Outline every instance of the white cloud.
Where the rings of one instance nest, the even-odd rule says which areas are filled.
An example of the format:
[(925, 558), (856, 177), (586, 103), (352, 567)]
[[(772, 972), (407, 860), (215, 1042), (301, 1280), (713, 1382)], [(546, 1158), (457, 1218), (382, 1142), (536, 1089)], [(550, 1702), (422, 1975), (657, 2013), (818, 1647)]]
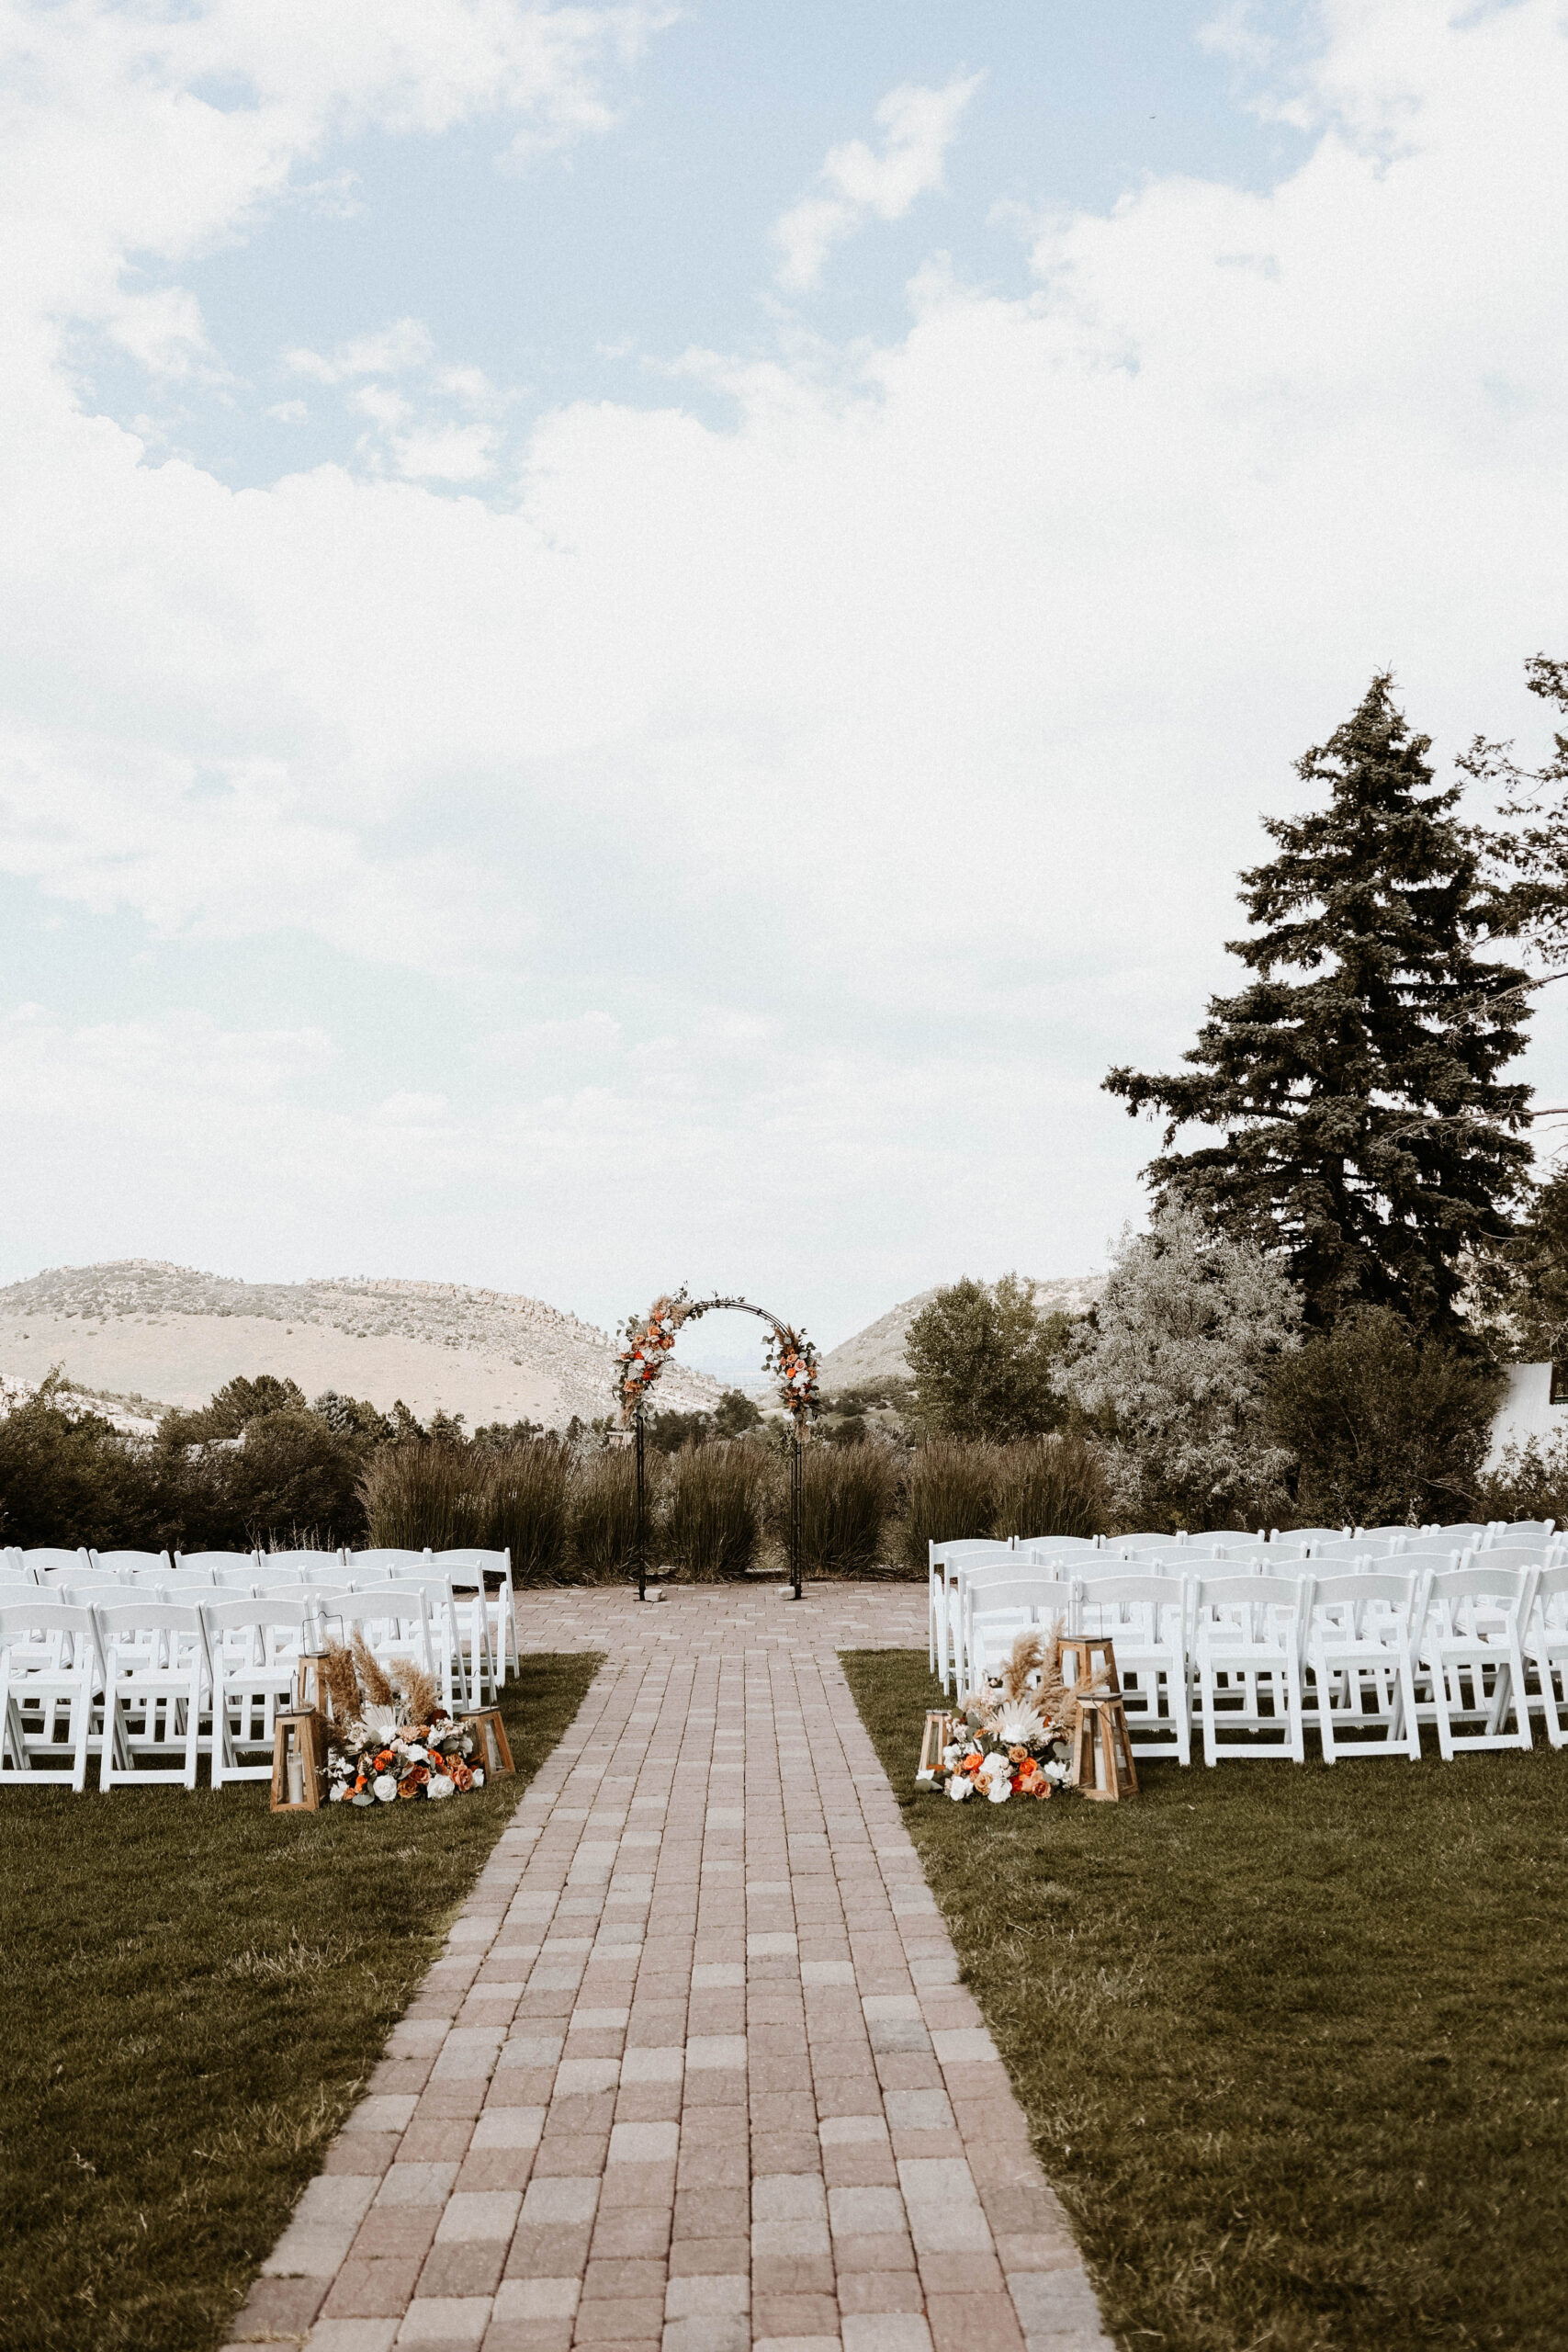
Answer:
[(407, 316), (377, 332), (345, 340), (327, 357), (307, 348), (297, 348), (284, 354), (284, 365), (292, 371), (327, 385), (336, 385), (348, 379), (368, 376), (396, 375), (428, 366), (434, 356), (434, 345), (425, 322)]
[[(1096, 1089), (1106, 1064), (1179, 1053), (1236, 923), (1233, 873), (1258, 852), (1256, 810), (1296, 804), (1290, 758), (1332, 729), (1383, 660), (1439, 744), (1540, 727), (1518, 662), (1559, 639), (1565, 599), (1562, 455), (1568, 402), (1568, 46), (1553, 0), (1447, 19), (1395, 0), (1332, 12), (1314, 78), (1285, 92), (1325, 123), (1307, 163), (1269, 194), (1172, 178), (1031, 232), (1031, 289), (1010, 300), (924, 275), (908, 335), (837, 373), (707, 360), (735, 407), (724, 430), (686, 411), (581, 402), (547, 416), (490, 503), (418, 487), (419, 435), (493, 425), (480, 386), (441, 382), (444, 364), (340, 379), (344, 397), (378, 390), (374, 475), (327, 465), (241, 494), (79, 409), (51, 338), (110, 285), (190, 142), (208, 223), (239, 219), (257, 173), (230, 200), (200, 107), (168, 102), (160, 171), (73, 180), (54, 294), (5, 311), (0, 640), (10, 666), (0, 760), (0, 865), (67, 907), (141, 916), (162, 938), (299, 934), (389, 973), (388, 1005), (433, 977), (423, 1056), (364, 987), (408, 1063), (364, 1082), (349, 1014), (323, 1006), (333, 1070), (257, 1047), (268, 1080), (240, 1111), (207, 1079), (231, 1048), (176, 1028), (117, 1093), (113, 1049), (63, 1029), (8, 1097), (6, 1227), (16, 1263), (101, 1254), (100, 1236), (251, 1268), (353, 1263), (514, 1283), (606, 1314), (663, 1279), (732, 1280), (800, 1308), (826, 1337), (947, 1272), (1081, 1271), (1136, 1201), (1134, 1170), (1151, 1145)], [(89, 1114), (124, 1104), (124, 1151), (94, 1157)], [(1562, 1085), (1568, 1043), (1543, 1009), (1543, 1080)], [(449, 103), (398, 87), (388, 112)], [(392, 1121), (394, 1094), (446, 1097)]]
[(919, 196), (942, 187), (944, 160), (961, 115), (984, 76), (956, 76), (942, 88), (903, 84), (889, 93), (878, 106), (875, 119), (886, 135), (880, 153), (857, 140), (830, 150), (818, 177), (829, 194), (807, 196), (778, 220), (773, 234), (784, 255), (778, 273), (781, 284), (803, 291), (818, 284), (829, 251), (869, 218), (890, 222), (903, 218)]

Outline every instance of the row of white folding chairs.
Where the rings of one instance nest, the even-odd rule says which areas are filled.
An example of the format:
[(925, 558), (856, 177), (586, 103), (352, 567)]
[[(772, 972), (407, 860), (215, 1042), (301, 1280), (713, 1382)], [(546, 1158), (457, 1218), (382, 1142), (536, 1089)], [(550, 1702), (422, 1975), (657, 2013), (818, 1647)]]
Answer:
[(269, 1578), (265, 1556), (247, 1577), (229, 1573), (220, 1587), (148, 1576), (118, 1581), (102, 1573), (38, 1588), (0, 1580), (0, 1601), (24, 1600), (29, 1592), (44, 1590), (73, 1605), (111, 1604), (134, 1593), (146, 1602), (198, 1605), (220, 1591), (238, 1599), (300, 1598), (307, 1603), (316, 1642), (348, 1641), (355, 1625), (363, 1629), (373, 1653), (403, 1638), (395, 1631), (405, 1620), (419, 1622), (418, 1649), (435, 1676), (447, 1706), (495, 1703), (501, 1681), (483, 1588), (431, 1565), (350, 1577), (339, 1565), (336, 1582)]
[(1113, 1538), (973, 1539), (929, 1546), (929, 1650), (931, 1668), (947, 1689), (952, 1676), (961, 1672), (962, 1619), (957, 1591), (967, 1576), (1023, 1558), (1043, 1566), (1068, 1558), (1087, 1572), (1118, 1561), (1155, 1569), (1168, 1566), (1197, 1573), (1201, 1560), (1239, 1562), (1263, 1573), (1311, 1558), (1314, 1570), (1359, 1567), (1396, 1555), (1438, 1566), (1458, 1566), (1474, 1552), (1537, 1545), (1544, 1566), (1568, 1556), (1568, 1540), (1553, 1535), (1555, 1522), (1548, 1520), (1483, 1526), (1473, 1523), (1415, 1532), (1404, 1528), (1365, 1531), (1296, 1530), (1269, 1541), (1264, 1534), (1221, 1530), (1197, 1535), (1147, 1534)]
[(429, 1597), (419, 1584), (389, 1585), (339, 1592), (301, 1590), (174, 1600), (140, 1592), (0, 1593), (0, 1780), (84, 1788), (88, 1755), (98, 1753), (102, 1788), (121, 1781), (176, 1781), (194, 1788), (204, 1721), (213, 1784), (270, 1775), (276, 1712), (289, 1702), (299, 1656), (319, 1644), (325, 1616), (361, 1629), (381, 1659), (411, 1658), (437, 1679), (449, 1710), (468, 1703), (452, 1644), (440, 1640)]
[(496, 1681), (520, 1670), (516, 1617), (509, 1551), (465, 1547), (441, 1552), (386, 1547), (355, 1551), (211, 1552), (190, 1555), (161, 1553), (42, 1547), (32, 1551), (0, 1553), (0, 1582), (17, 1577), (76, 1589), (103, 1579), (177, 1594), (190, 1588), (255, 1591), (290, 1583), (355, 1585), (371, 1578), (449, 1574), (462, 1624), (469, 1614), (462, 1605), (471, 1593), (479, 1595), (485, 1636), (482, 1657), (475, 1643), (476, 1669), (491, 1695)]
[[(1304, 1728), (1315, 1722), (1329, 1762), (1345, 1731), (1376, 1731), (1380, 1749), (1419, 1758), (1419, 1723), (1433, 1722), (1445, 1760), (1465, 1748), (1531, 1745), (1530, 1709), (1541, 1713), (1551, 1745), (1568, 1745), (1568, 1566), (1543, 1568), (1522, 1555), (1501, 1555), (1443, 1569), (1365, 1567), (1332, 1576), (1088, 1574), (998, 1571), (964, 1586), (964, 1655), (976, 1680), (999, 1661), (1021, 1631), (1066, 1622), (1076, 1634), (1111, 1637), (1135, 1753), (1190, 1760), (1191, 1716), (1200, 1713), (1208, 1762), (1225, 1755), (1303, 1757)], [(1258, 1734), (1280, 1733), (1282, 1744), (1270, 1749)]]

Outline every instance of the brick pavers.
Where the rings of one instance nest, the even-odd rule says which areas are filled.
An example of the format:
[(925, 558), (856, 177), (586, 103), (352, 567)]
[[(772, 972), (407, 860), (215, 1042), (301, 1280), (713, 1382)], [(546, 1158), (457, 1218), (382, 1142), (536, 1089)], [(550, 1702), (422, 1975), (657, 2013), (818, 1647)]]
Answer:
[(523, 1798), (367, 2089), (268, 2260), (231, 2339), (336, 2352), (1110, 2352), (1093, 2294), (1058, 2202), (1035, 2166), (1025, 2128), (837, 1661), (839, 1647), (920, 1645), (926, 1637), (923, 1586), (819, 1586), (799, 1604), (756, 1587), (680, 1589), (651, 1608), (612, 1588), (519, 1596), (523, 1646), (608, 1652), (577, 1719)]

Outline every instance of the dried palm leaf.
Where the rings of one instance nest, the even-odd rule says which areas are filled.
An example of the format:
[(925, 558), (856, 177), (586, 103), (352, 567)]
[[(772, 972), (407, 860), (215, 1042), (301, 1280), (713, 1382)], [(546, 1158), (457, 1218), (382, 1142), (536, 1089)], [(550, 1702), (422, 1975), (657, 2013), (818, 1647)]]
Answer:
[(1026, 1631), (1019, 1635), (1011, 1648), (1002, 1671), (1002, 1697), (1007, 1702), (1021, 1701), (1027, 1696), (1030, 1674), (1043, 1665), (1043, 1653), (1038, 1634)]
[(439, 1687), (433, 1674), (416, 1661), (396, 1661), (392, 1670), (401, 1699), (404, 1722), (412, 1725), (428, 1726), (442, 1704)]
[(384, 1707), (395, 1705), (398, 1693), (370, 1650), (360, 1627), (355, 1625), (353, 1634), (353, 1654), (359, 1679), (367, 1698), (374, 1704)]
[(328, 1642), (321, 1672), (321, 1679), (333, 1716), (337, 1723), (345, 1724), (359, 1719), (363, 1700), (352, 1654), (343, 1645)]

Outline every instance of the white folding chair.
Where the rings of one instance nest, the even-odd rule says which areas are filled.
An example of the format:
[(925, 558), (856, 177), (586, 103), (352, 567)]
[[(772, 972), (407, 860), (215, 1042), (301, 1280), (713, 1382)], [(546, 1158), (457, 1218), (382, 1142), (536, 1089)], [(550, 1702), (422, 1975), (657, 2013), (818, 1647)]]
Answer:
[(429, 1555), (429, 1565), (437, 1570), (452, 1570), (455, 1591), (461, 1600), (468, 1575), (476, 1576), (491, 1613), (491, 1652), (502, 1679), (520, 1672), (515, 1598), (510, 1548), (457, 1547)]
[(252, 1583), (255, 1579), (258, 1557), (257, 1552), (204, 1551), (186, 1555), (176, 1550), (175, 1556), (175, 1573), (196, 1576), (199, 1571), (211, 1580), (222, 1574), (232, 1573)]
[(1545, 1567), (1537, 1579), (1523, 1645), (1525, 1657), (1535, 1668), (1540, 1693), (1528, 1702), (1542, 1710), (1549, 1744), (1559, 1748), (1568, 1744), (1568, 1564)]
[(1497, 1548), (1509, 1548), (1521, 1545), (1546, 1545), (1553, 1540), (1556, 1524), (1554, 1519), (1503, 1522), (1496, 1531)]
[(1257, 1574), (1199, 1579), (1193, 1586), (1191, 1605), (1205, 1761), (1210, 1767), (1224, 1759), (1304, 1761), (1302, 1680), (1302, 1647), (1311, 1579), (1303, 1577)]
[(393, 1573), (386, 1581), (396, 1597), (414, 1588), (422, 1592), (428, 1605), (430, 1632), (445, 1702), (448, 1708), (495, 1703), (498, 1688), (483, 1580), (470, 1581), (457, 1590), (452, 1571), (436, 1571), (427, 1561), (419, 1567)]
[(231, 1596), (198, 1604), (205, 1641), (211, 1701), (210, 1763), (214, 1789), (231, 1781), (271, 1778), (275, 1713), (290, 1703), (302, 1636), (308, 1622), (309, 1602), (302, 1593), (294, 1591), (268, 1598)]
[(398, 1660), (411, 1658), (436, 1679), (442, 1689), (444, 1703), (453, 1711), (462, 1691), (456, 1664), (445, 1641), (439, 1644), (433, 1626), (431, 1602), (421, 1582), (378, 1578), (359, 1588), (311, 1589), (308, 1600), (314, 1625), (331, 1639), (349, 1643), (356, 1628), (362, 1634), (367, 1645), (384, 1670)]
[(196, 1788), (203, 1697), (207, 1680), (207, 1649), (198, 1606), (138, 1600), (100, 1604), (96, 1609), (104, 1680), (104, 1736), (99, 1771), (100, 1789), (119, 1782), (179, 1782), (188, 1790)]
[[(1431, 1686), (1429, 1706), (1437, 1724), (1440, 1754), (1447, 1762), (1458, 1752), (1532, 1745), (1521, 1639), (1540, 1571), (1537, 1565), (1508, 1566), (1508, 1555), (1474, 1554), (1466, 1566), (1432, 1575), (1416, 1651)], [(1481, 1730), (1455, 1732), (1454, 1720), (1480, 1721)], [(1511, 1709), (1516, 1727), (1511, 1733), (1502, 1727)]]
[[(255, 1560), (236, 1568), (220, 1568), (212, 1571), (212, 1582), (216, 1590), (226, 1593), (254, 1595), (263, 1580), (259, 1555)], [(290, 1581), (296, 1589), (299, 1580), (294, 1579)]]
[(1118, 1683), (1124, 1704), (1130, 1745), (1135, 1757), (1173, 1757), (1184, 1766), (1190, 1764), (1190, 1712), (1188, 1670), (1188, 1587), (1186, 1579), (1166, 1574), (1129, 1573), (1123, 1563), (1118, 1575), (1096, 1576), (1086, 1569), (1077, 1572), (1079, 1599), (1076, 1632), (1083, 1636), (1109, 1639), (1113, 1643)]
[(944, 1693), (950, 1689), (950, 1675), (955, 1670), (958, 1633), (958, 1607), (954, 1586), (954, 1570), (961, 1560), (984, 1556), (1006, 1559), (1015, 1549), (1010, 1542), (995, 1539), (963, 1539), (941, 1544), (928, 1543), (929, 1658), (931, 1674), (938, 1676)]
[(1346, 1734), (1379, 1733), (1377, 1737), (1355, 1737), (1342, 1750), (1352, 1755), (1404, 1754), (1417, 1762), (1421, 1752), (1412, 1654), (1418, 1608), (1424, 1601), (1427, 1571), (1361, 1570), (1315, 1578), (1307, 1636), (1307, 1662), (1313, 1678), (1307, 1696), (1308, 1713), (1314, 1713), (1325, 1764), (1334, 1764)]
[(987, 1672), (997, 1670), (1021, 1633), (1036, 1629), (1048, 1640), (1057, 1620), (1071, 1628), (1081, 1588), (1070, 1579), (997, 1572), (965, 1579), (961, 1588), (962, 1636), (958, 1696), (977, 1688)]
[(96, 1628), (91, 1609), (37, 1595), (31, 1599), (0, 1605), (0, 1781), (36, 1786), (69, 1784), (76, 1793), (84, 1792), (101, 1668)]
[(406, 1568), (421, 1569), (427, 1566), (432, 1555), (426, 1548), (372, 1547), (362, 1550), (347, 1549), (343, 1556), (352, 1580), (355, 1576), (395, 1572)]
[(169, 1574), (172, 1565), (168, 1551), (115, 1550), (104, 1552), (90, 1549), (89, 1557), (94, 1572), (116, 1576), (128, 1581), (138, 1576), (152, 1575), (162, 1578)]

